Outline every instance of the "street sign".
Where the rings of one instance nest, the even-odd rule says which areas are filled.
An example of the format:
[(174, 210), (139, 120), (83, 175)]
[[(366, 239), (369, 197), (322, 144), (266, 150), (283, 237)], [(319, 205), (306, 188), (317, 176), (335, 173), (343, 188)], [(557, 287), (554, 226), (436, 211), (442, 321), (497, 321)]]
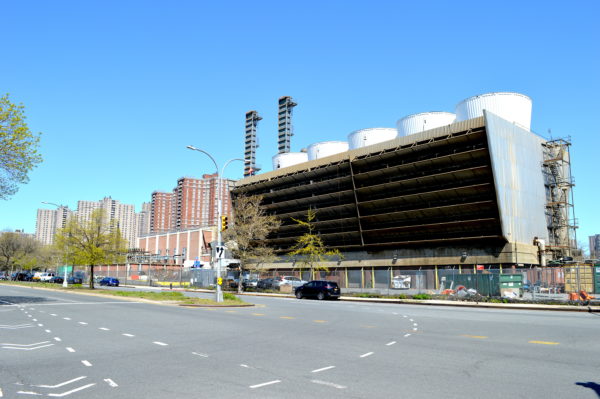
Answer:
[(215, 251), (215, 256), (217, 259), (221, 259), (225, 258), (225, 247), (223, 246), (216, 246)]
[(218, 285), (221, 286), (223, 281), (222, 277), (218, 277), (217, 282)]
[(476, 265), (476, 269), (479, 270), (484, 270), (484, 265)]

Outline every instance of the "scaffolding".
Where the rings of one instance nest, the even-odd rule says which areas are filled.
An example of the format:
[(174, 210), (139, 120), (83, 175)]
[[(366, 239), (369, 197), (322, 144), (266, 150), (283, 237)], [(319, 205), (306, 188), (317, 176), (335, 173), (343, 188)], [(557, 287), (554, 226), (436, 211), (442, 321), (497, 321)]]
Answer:
[(543, 144), (543, 171), (545, 182), (547, 202), (546, 207), (546, 215), (549, 239), (547, 250), (551, 252), (553, 260), (572, 256), (577, 246), (576, 241), (576, 235), (577, 221), (575, 217), (573, 195), (574, 180), (571, 173), (570, 153), (569, 149), (571, 144), (570, 138), (565, 139), (557, 139), (548, 141)]
[(246, 113), (245, 130), (244, 175), (244, 177), (254, 176), (261, 168), (256, 164), (256, 150), (259, 146), (257, 135), (257, 130), (258, 122), (263, 118), (259, 116), (258, 112), (253, 110)]
[(283, 96), (278, 101), (278, 153), (288, 153), (291, 149), (291, 136), (293, 136), (292, 115), (293, 108), (298, 104), (294, 102), (290, 96)]

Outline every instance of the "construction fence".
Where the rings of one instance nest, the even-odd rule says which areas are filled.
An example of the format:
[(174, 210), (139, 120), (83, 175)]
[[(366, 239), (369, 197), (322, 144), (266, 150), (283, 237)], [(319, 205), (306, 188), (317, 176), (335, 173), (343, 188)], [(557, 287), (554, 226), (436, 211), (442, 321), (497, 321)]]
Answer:
[[(475, 266), (471, 266), (410, 269), (399, 267), (332, 268), (326, 271), (313, 271), (298, 269), (275, 269), (245, 274), (242, 278), (252, 278), (263, 279), (284, 276), (292, 276), (308, 281), (316, 279), (335, 281), (344, 292), (365, 292), (386, 295), (429, 293), (440, 293), (448, 289), (455, 289), (459, 286), (475, 290), (482, 295), (499, 296), (502, 276), (518, 274), (521, 288), (524, 292), (543, 294), (566, 294), (583, 291), (600, 294), (600, 266), (584, 265), (572, 265), (556, 267), (534, 267), (528, 268)], [(95, 266), (95, 275), (99, 277), (109, 276), (117, 278), (124, 284), (183, 287), (209, 287), (215, 284), (216, 272), (210, 269), (192, 269), (174, 265), (128, 264), (123, 265)], [(238, 271), (225, 270), (221, 273), (226, 285), (240, 280)]]

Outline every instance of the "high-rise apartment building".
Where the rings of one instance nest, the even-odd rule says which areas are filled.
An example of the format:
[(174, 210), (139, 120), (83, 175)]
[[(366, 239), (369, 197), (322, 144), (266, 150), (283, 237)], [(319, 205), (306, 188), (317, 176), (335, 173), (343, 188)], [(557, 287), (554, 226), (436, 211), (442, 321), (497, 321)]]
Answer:
[(141, 212), (135, 214), (136, 220), (136, 234), (138, 238), (142, 236), (146, 235), (150, 233), (150, 225), (151, 207), (151, 203), (147, 202), (143, 202)]
[(97, 209), (103, 209), (107, 223), (114, 220), (121, 233), (122, 237), (127, 241), (129, 247), (135, 246), (137, 239), (137, 234), (135, 220), (135, 205), (123, 204), (118, 200), (114, 200), (110, 197), (106, 197), (99, 201), (78, 201), (77, 216), (80, 222), (88, 221), (93, 211)]
[[(150, 227), (151, 233), (163, 232), (171, 230), (179, 230), (191, 228), (213, 226), (218, 224), (218, 198), (222, 198), (223, 207), (222, 211), (223, 215), (231, 215), (231, 201), (229, 193), (234, 185), (234, 181), (227, 179), (218, 179), (216, 174), (204, 174), (201, 179), (185, 177), (179, 179), (172, 193), (158, 192), (152, 193), (151, 218)], [(219, 197), (216, 196), (219, 191)]]
[(54, 237), (58, 229), (64, 228), (68, 219), (73, 213), (68, 207), (61, 206), (56, 209), (38, 209), (37, 214), (35, 238), (44, 245), (49, 245), (54, 243)]
[(151, 202), (150, 225), (150, 232), (158, 232), (169, 231), (171, 227), (172, 212), (174, 195), (171, 193), (156, 191), (152, 193)]
[(589, 236), (589, 246), (590, 256), (592, 259), (596, 259), (600, 258), (600, 234), (595, 234), (597, 235)]

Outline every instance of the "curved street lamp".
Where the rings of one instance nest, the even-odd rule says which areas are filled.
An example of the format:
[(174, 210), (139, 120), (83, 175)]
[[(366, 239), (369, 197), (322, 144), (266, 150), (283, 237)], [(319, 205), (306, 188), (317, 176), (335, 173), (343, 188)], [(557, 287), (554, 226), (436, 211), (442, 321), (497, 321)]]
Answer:
[[(211, 159), (216, 169), (217, 181), (217, 245), (222, 247), (222, 234), (221, 229), (218, 224), (221, 219), (222, 213), (221, 182), (221, 177), (223, 174), (226, 167), (233, 161), (240, 161), (244, 162), (246, 160), (239, 158), (234, 158), (227, 161), (221, 169), (220, 174), (218, 165), (213, 156), (207, 152), (192, 145), (189, 145), (185, 148), (203, 153)], [(216, 302), (223, 302), (223, 297), (221, 287), (218, 283), (216, 286), (215, 298)], [(221, 277), (221, 260), (220, 256), (217, 260), (216, 270), (217, 278)]]

